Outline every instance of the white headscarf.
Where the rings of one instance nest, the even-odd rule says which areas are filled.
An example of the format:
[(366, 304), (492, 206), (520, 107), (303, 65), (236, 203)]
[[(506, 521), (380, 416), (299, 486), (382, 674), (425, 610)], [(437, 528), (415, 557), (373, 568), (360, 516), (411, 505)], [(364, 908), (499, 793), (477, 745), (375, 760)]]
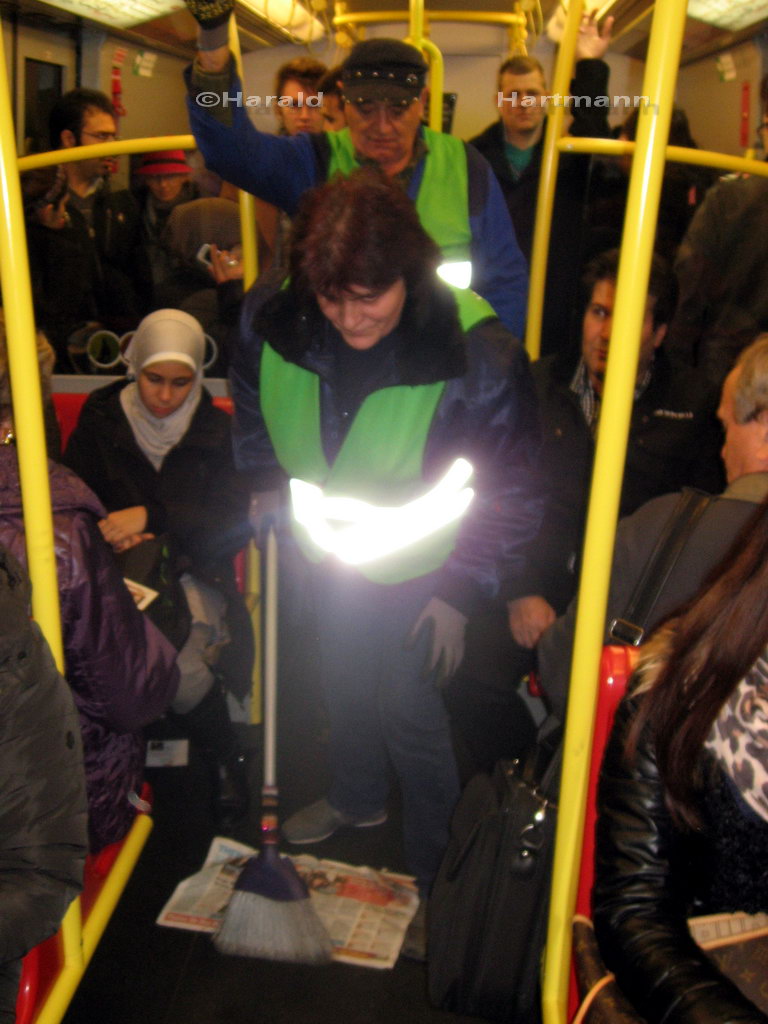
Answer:
[[(120, 392), (121, 406), (131, 427), (136, 442), (156, 470), (160, 469), (165, 456), (184, 436), (200, 401), (202, 383), (205, 340), (202, 328), (196, 319), (183, 311), (175, 309), (161, 309), (150, 314), (141, 321), (129, 344), (125, 354), (130, 376), (135, 379)], [(168, 417), (156, 418), (143, 403), (135, 380), (146, 366), (163, 361), (174, 361), (188, 365), (196, 374), (191, 390), (180, 407)]]

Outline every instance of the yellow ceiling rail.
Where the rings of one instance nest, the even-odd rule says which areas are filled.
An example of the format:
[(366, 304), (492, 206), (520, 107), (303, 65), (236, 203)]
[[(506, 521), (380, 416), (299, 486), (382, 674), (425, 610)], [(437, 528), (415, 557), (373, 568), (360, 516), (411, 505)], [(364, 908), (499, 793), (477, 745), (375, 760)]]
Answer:
[(591, 748), (596, 691), (613, 548), (638, 359), (641, 328), (644, 316), (656, 220), (664, 169), (665, 144), (668, 134), (686, 14), (686, 0), (658, 0), (651, 30), (642, 92), (659, 105), (656, 115), (639, 118), (635, 153), (632, 165), (610, 345), (600, 421), (610, 429), (599, 429), (583, 557), (561, 783), (558, 826), (543, 985), (544, 1024), (565, 1024), (571, 951), (571, 926), (577, 886)]
[[(666, 161), (691, 165), (711, 167), (736, 173), (768, 176), (768, 161), (735, 156), (687, 147), (666, 146)], [(576, 153), (588, 153), (611, 156), (632, 154), (635, 149), (635, 142), (593, 138), (581, 138), (565, 137), (559, 141), (558, 146), (561, 152)]]
[[(479, 12), (475, 10), (455, 11), (425, 11), (427, 22), (453, 22), (487, 24), (508, 27), (527, 24), (526, 15), (519, 13), (489, 12)], [(410, 21), (410, 13), (402, 10), (375, 12), (355, 12), (337, 13), (332, 20), (334, 27), (343, 27), (347, 25), (361, 25), (405, 21)]]
[(18, 452), (28, 569), (32, 585), (33, 613), (48, 641), (59, 669), (63, 671), (64, 665), (49, 483), (41, 388), (35, 337), (35, 325), (29, 272), (28, 255), (14, 134), (14, 122), (8, 86), (4, 49), (0, 45), (0, 181), (3, 215), (0, 219), (0, 280), (2, 284), (14, 418)]
[[(558, 141), (562, 135), (565, 110), (563, 103), (548, 106), (537, 201), (535, 225), (531, 257), (526, 330), (526, 348), (531, 359), (539, 358), (547, 259), (552, 216), (559, 161)], [(581, 17), (584, 5), (582, 0), (571, 0), (556, 63), (552, 88), (553, 95), (568, 96)]]

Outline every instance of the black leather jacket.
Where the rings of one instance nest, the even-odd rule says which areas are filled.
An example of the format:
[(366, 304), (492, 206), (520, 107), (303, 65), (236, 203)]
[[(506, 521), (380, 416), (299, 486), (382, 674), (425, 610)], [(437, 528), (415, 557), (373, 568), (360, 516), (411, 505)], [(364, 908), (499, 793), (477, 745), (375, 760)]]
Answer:
[(768, 1020), (707, 958), (690, 936), (686, 924), (688, 916), (738, 910), (754, 913), (768, 909), (768, 825), (745, 807), (712, 760), (707, 760), (701, 812), (702, 826), (696, 833), (676, 829), (668, 813), (649, 730), (640, 737), (636, 758), (630, 762), (625, 755), (626, 738), (637, 710), (637, 700), (629, 698), (620, 706), (603, 765), (599, 789), (593, 915), (598, 942), (606, 965), (613, 971), (623, 991), (649, 1024), (766, 1024)]

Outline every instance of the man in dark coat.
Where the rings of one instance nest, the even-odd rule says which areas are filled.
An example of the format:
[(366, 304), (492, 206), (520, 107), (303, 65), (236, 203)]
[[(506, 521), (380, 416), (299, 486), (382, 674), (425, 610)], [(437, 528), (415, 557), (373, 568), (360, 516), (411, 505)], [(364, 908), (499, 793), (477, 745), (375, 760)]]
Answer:
[[(741, 528), (768, 494), (768, 335), (763, 335), (746, 349), (724, 383), (718, 413), (725, 435), (722, 453), (728, 485), (724, 492), (712, 502), (696, 525), (657, 600), (648, 631), (691, 596), (723, 557)], [(611, 622), (626, 610), (635, 586), (677, 504), (679, 495), (675, 493), (661, 496), (648, 502), (618, 525), (606, 619), (606, 642)], [(575, 599), (565, 612), (541, 637), (538, 652), (542, 684), (556, 714), (562, 719), (565, 712), (576, 609)]]
[[(515, 56), (503, 62), (498, 73), (498, 96), (499, 119), (470, 142), (488, 160), (501, 186), (523, 256), (530, 262), (535, 223), (548, 90), (543, 68), (537, 59), (526, 56)], [(547, 271), (542, 333), (542, 352), (547, 355), (567, 344), (572, 313), (577, 304), (579, 256), (590, 168), (590, 156), (563, 155), (560, 160), (555, 196)], [(608, 137), (608, 66), (602, 59), (609, 45), (613, 18), (608, 18), (599, 32), (593, 15), (583, 18), (577, 43), (575, 77), (571, 84), (573, 119), (568, 133), (582, 137)], [(553, 102), (565, 102), (563, 96)]]
[[(577, 585), (615, 293), (619, 251), (612, 251), (591, 262), (584, 275), (585, 306), (580, 354), (559, 353), (534, 363), (532, 370), (539, 400), (543, 442), (539, 459), (550, 491), (539, 533), (527, 546), (524, 569), (501, 588), (506, 601), (487, 606), (468, 626), (466, 658), (450, 692), (454, 720), (474, 754), (486, 767), (489, 759), (516, 753), (508, 744), (522, 742), (531, 731), (521, 719), (514, 689), (520, 678), (534, 666), (534, 651), (544, 630), (568, 607)], [(620, 508), (621, 515), (628, 515), (649, 499), (690, 485), (717, 492), (723, 484), (719, 459), (720, 435), (714, 413), (716, 402), (692, 371), (672, 371), (661, 347), (674, 306), (674, 280), (662, 260), (656, 256), (652, 264)], [(492, 749), (491, 734), (498, 736), (500, 747)], [(506, 634), (507, 614), (512, 642)]]

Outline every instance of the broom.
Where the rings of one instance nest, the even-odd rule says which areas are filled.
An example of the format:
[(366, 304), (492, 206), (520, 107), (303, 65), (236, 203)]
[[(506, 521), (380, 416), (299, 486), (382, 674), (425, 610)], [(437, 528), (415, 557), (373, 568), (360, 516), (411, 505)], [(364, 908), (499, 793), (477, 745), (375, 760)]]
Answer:
[(257, 856), (249, 858), (236, 883), (232, 898), (213, 943), (221, 953), (300, 963), (321, 963), (331, 960), (332, 948), (329, 936), (312, 906), (309, 892), (289, 858), (280, 856), (278, 849), (278, 795), (275, 766), (277, 633), (277, 549), (274, 530), (270, 527), (266, 545), (266, 583), (264, 667), (264, 775), (262, 791), (261, 848)]

